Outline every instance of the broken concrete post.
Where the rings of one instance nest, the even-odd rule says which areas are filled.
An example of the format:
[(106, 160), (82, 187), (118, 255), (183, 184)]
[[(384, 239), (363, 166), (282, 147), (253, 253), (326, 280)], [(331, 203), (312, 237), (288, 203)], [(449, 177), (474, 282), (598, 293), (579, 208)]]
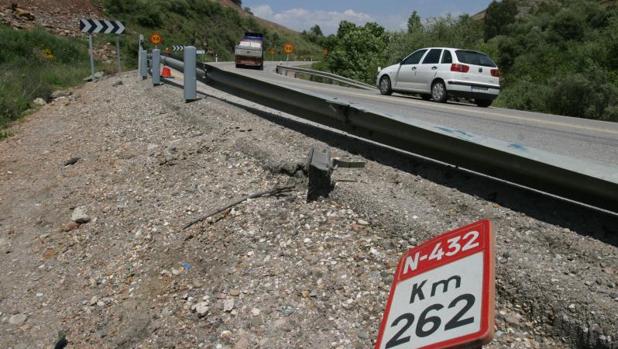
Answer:
[(307, 199), (308, 202), (317, 200), (320, 197), (328, 197), (334, 186), (334, 185), (331, 179), (332, 169), (331, 154), (329, 149), (313, 146), (308, 155), (307, 166), (309, 182), (308, 186)]

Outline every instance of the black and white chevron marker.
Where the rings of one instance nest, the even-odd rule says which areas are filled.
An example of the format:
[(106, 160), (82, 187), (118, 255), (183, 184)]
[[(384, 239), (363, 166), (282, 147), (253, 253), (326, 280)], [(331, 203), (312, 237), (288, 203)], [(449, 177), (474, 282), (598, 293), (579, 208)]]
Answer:
[(180, 45), (172, 45), (172, 51), (176, 52), (180, 51), (184, 51), (184, 46)]
[(93, 34), (94, 33), (117, 34), (121, 34), (125, 31), (125, 27), (122, 23), (118, 21), (102, 20), (84, 19), (80, 19), (80, 30), (85, 33)]

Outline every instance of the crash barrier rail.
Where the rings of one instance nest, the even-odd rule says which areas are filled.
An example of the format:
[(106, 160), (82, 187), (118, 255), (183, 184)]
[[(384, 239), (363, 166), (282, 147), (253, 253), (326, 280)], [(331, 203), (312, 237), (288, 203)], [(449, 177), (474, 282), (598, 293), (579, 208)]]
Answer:
[(277, 74), (287, 75), (287, 71), (288, 72), (300, 73), (324, 78), (339, 82), (339, 83), (351, 86), (357, 88), (369, 90), (375, 90), (376, 87), (362, 82), (347, 78), (342, 76), (327, 72), (304, 68), (288, 66), (284, 65), (277, 65), (275, 70)]
[[(197, 74), (197, 79), (216, 88), (263, 105), (369, 140), (495, 178), (617, 214), (618, 210), (618, 171), (608, 167), (540, 150), (472, 134), (420, 121), (361, 108), (339, 100), (262, 81), (243, 75), (223, 70), (211, 65), (199, 63), (197, 68), (191, 67)], [(183, 72), (189, 68), (182, 61), (163, 56), (161, 62)]]

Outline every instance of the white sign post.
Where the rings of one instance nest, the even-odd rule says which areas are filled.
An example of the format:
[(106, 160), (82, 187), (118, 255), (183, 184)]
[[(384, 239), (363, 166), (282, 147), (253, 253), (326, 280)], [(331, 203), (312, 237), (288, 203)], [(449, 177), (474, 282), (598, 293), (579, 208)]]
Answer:
[(495, 281), (494, 276), (495, 244), (490, 221), (484, 220), (458, 229), (445, 233), (406, 252), (401, 259), (396, 271), (378, 336), (375, 349), (394, 349), (479, 347), (491, 341), (494, 328)]

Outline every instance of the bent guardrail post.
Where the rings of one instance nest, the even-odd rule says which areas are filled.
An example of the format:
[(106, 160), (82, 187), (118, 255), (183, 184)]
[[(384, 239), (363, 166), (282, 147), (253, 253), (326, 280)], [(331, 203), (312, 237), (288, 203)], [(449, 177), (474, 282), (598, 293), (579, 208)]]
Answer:
[(158, 49), (153, 49), (152, 52), (152, 78), (153, 86), (157, 86), (161, 84), (160, 69), (160, 50)]
[(197, 99), (197, 92), (196, 69), (196, 48), (193, 46), (188, 46), (184, 48), (184, 64), (185, 68), (183, 72), (184, 74), (184, 96), (185, 102), (193, 101)]

